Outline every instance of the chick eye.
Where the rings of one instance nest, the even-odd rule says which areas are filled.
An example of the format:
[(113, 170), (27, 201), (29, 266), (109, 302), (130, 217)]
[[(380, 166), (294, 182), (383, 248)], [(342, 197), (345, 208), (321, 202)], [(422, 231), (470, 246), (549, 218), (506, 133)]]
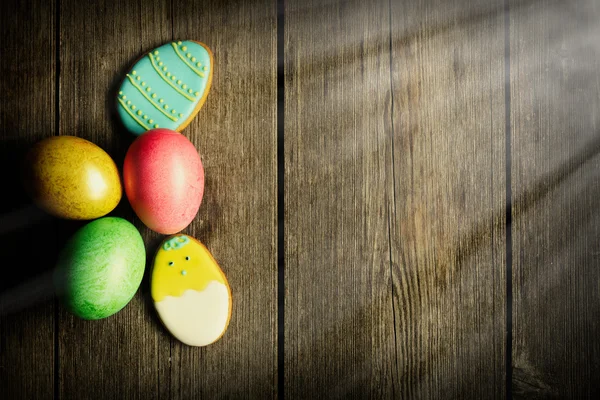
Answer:
[(188, 261), (190, 260), (190, 257), (188, 256), (187, 255), (185, 259)]
[(171, 260), (168, 264), (169, 266), (173, 266), (174, 264), (173, 260), (172, 262)]

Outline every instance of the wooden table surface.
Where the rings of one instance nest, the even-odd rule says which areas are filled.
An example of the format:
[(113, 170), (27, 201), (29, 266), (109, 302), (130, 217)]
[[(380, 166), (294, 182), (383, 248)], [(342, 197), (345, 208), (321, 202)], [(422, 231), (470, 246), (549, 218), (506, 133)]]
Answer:
[[(383, 398), (430, 399), (570, 399), (595, 398), (600, 392), (600, 4), (595, 0), (362, 0), (254, 0), (36, 1), (1, 1), (0, 162), (3, 172), (0, 226), (2, 265), (0, 284), (0, 399)], [(84, 223), (54, 219), (32, 206), (20, 187), (18, 162), (31, 144), (51, 135), (77, 135), (105, 148), (120, 167), (132, 137), (117, 123), (115, 95), (123, 75), (138, 57), (160, 44), (189, 38), (206, 43), (215, 53), (214, 83), (205, 105), (183, 133), (195, 144), (206, 168), (206, 188), (202, 206), (186, 232), (207, 244), (229, 279), (234, 297), (232, 320), (224, 338), (202, 349), (181, 344), (162, 327), (150, 300), (148, 272), (133, 300), (116, 315), (99, 321), (83, 321), (66, 312), (52, 291), (50, 276), (61, 244)], [(125, 196), (112, 214), (131, 220), (144, 236), (148, 255), (153, 253), (163, 236), (149, 230), (136, 218)]]

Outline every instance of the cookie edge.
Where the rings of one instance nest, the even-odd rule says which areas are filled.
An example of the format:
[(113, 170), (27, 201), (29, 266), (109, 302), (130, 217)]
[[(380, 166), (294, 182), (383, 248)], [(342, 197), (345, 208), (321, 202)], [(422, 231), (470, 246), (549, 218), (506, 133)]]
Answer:
[(203, 106), (210, 91), (212, 86), (212, 81), (214, 66), (214, 57), (213, 53), (209, 47), (205, 44), (201, 42), (193, 40), (187, 40), (193, 42), (203, 47), (207, 52), (209, 54), (210, 64), (209, 74), (207, 82), (202, 98), (198, 102), (197, 106), (186, 120), (179, 126), (174, 130), (181, 133), (182, 130), (186, 128), (197, 115)]

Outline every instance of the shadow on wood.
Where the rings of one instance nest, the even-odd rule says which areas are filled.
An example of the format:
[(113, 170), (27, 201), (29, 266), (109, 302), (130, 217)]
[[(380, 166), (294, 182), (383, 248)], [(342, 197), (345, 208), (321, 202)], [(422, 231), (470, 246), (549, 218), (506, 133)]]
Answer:
[(22, 160), (31, 144), (27, 139), (4, 140), (0, 149), (0, 167), (4, 171), (11, 171), (3, 177), (3, 195), (0, 199), (0, 209), (4, 211), (0, 218), (0, 251), (7, 258), (4, 264), (5, 273), (0, 281), (0, 315), (15, 312), (52, 297), (54, 293), (51, 275), (60, 248), (55, 240), (56, 219), (35, 206), (24, 190), (20, 174)]

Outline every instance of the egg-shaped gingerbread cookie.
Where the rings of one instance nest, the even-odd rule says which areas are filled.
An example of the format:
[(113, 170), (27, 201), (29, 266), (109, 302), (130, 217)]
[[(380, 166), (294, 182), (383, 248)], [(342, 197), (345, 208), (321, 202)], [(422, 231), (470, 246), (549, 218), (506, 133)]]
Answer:
[(194, 238), (183, 234), (178, 234), (166, 238), (161, 244), (155, 256), (151, 278), (151, 294), (157, 312), (166, 329), (180, 341), (191, 346), (205, 346), (215, 342), (225, 333), (229, 323), (232, 307), (231, 290), (224, 274), (207, 248)]
[(213, 56), (211, 51), (204, 43), (187, 40), (168, 43), (152, 50), (138, 60), (127, 73), (118, 92), (117, 101), (118, 113), (124, 125), (132, 134), (139, 135), (153, 128), (167, 128), (178, 132), (185, 128), (196, 115), (204, 103), (211, 87), (213, 64)]

